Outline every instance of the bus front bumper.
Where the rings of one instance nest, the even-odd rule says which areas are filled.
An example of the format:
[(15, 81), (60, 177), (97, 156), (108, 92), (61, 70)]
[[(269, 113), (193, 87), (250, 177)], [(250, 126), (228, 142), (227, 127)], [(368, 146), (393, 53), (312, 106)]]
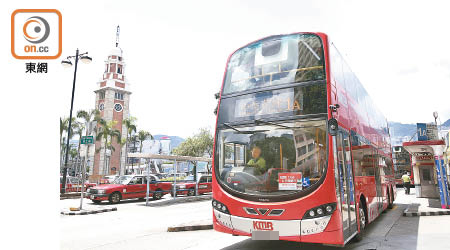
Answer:
[[(334, 234), (339, 231), (331, 232), (324, 232), (331, 218), (331, 215), (313, 219), (299, 220), (265, 220), (241, 217), (227, 214), (214, 209), (214, 228), (218, 231), (231, 234), (249, 236), (256, 240), (260, 239), (254, 235), (263, 235), (268, 233), (258, 233), (261, 231), (270, 231), (275, 232), (278, 237), (276, 240), (282, 240), (299, 241), (312, 242), (307, 239), (314, 239), (324, 233), (327, 234), (331, 233)], [(270, 240), (274, 239), (274, 235), (271, 235)]]

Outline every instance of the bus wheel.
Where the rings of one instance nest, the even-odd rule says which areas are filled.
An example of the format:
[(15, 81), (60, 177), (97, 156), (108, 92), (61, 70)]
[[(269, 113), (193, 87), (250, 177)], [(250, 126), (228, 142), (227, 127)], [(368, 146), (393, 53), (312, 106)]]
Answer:
[(391, 209), (393, 208), (393, 197), (392, 192), (388, 191), (388, 199), (389, 201), (388, 208)]
[(363, 238), (364, 230), (366, 226), (366, 213), (363, 207), (362, 208), (363, 204), (361, 202), (359, 209), (359, 216), (360, 230), (358, 234), (354, 237), (354, 240), (357, 242), (361, 241)]

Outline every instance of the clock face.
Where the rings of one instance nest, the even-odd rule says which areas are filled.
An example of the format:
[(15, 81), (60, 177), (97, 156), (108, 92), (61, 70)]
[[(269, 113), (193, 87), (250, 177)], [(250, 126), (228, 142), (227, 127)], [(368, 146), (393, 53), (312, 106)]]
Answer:
[(120, 103), (116, 103), (114, 106), (115, 111), (120, 112), (124, 109), (123, 108), (121, 104)]
[(104, 109), (104, 103), (100, 103), (98, 108), (99, 108), (100, 111), (103, 111)]

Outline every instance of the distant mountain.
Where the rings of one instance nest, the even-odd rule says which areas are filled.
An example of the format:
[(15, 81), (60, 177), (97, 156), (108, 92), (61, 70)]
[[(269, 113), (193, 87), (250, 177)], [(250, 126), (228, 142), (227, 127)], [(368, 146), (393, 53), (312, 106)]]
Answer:
[(159, 134), (158, 135), (154, 135), (154, 137), (156, 140), (160, 140), (161, 138), (168, 137), (171, 139), (171, 147), (172, 149), (176, 147), (184, 141), (185, 141), (185, 139), (178, 136), (171, 136)]
[(446, 127), (450, 127), (450, 119), (449, 119), (443, 123), (442, 124), (441, 126)]
[[(391, 143), (393, 146), (400, 145), (404, 142), (407, 141), (413, 140), (417, 140), (417, 133), (416, 135), (417, 128), (417, 124), (405, 124), (397, 122), (391, 122), (387, 122), (389, 123), (391, 139)], [(443, 123), (439, 126), (439, 131), (445, 130), (449, 130), (450, 128), (450, 118)]]
[(391, 134), (391, 136), (400, 137), (409, 136), (409, 137), (413, 136), (417, 129), (417, 128), (416, 124), (405, 124), (397, 122), (388, 122)]

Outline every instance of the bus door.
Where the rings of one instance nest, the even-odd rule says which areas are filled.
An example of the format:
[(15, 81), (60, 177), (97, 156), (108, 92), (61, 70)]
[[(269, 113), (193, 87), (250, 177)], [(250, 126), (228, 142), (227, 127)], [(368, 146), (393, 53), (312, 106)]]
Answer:
[(353, 175), (349, 136), (347, 132), (341, 130), (338, 134), (337, 139), (337, 147), (338, 169), (339, 189), (341, 206), (342, 220), (344, 241), (350, 237), (357, 232), (356, 206), (355, 201), (354, 179)]

